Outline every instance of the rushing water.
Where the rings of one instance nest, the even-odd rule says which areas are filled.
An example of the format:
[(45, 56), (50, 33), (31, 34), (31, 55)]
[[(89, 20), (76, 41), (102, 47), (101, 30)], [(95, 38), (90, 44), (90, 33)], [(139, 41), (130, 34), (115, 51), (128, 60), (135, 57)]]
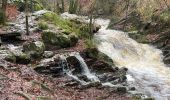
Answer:
[(86, 76), (90, 81), (90, 82), (89, 82), (86, 82), (80, 79), (75, 75), (73, 75), (71, 69), (69, 69), (67, 61), (66, 59), (67, 57), (68, 56), (60, 55), (60, 57), (62, 60), (61, 64), (63, 68), (63, 71), (66, 72), (67, 75), (71, 77), (75, 80), (79, 82), (80, 84), (85, 85), (89, 84), (91, 82), (99, 82), (100, 82), (100, 81), (96, 75), (90, 72), (90, 71), (87, 65), (84, 60), (78, 52), (72, 52), (74, 53), (70, 53), (69, 56), (73, 56), (76, 57), (76, 58), (79, 62), (81, 66), (82, 72), (83, 70), (82, 74)]
[(164, 64), (162, 60), (163, 58), (161, 50), (156, 49), (152, 46), (145, 44), (141, 44), (130, 38), (129, 38), (128, 34), (120, 31), (114, 30), (106, 29), (109, 23), (109, 20), (108, 20), (99, 19), (95, 21), (103, 27), (99, 31), (94, 37), (99, 50), (107, 55), (112, 58), (115, 64), (119, 67), (127, 67), (129, 70), (129, 74), (131, 74), (135, 80), (135, 84), (138, 85), (140, 90), (148, 95), (156, 98), (156, 100), (170, 100), (170, 69)]
[(87, 76), (89, 80), (90, 79), (92, 81), (96, 82), (99, 81), (98, 77), (91, 73), (87, 65), (84, 60), (80, 55), (81, 54), (76, 53), (78, 54), (75, 54), (75, 56), (79, 61), (83, 70), (83, 74)]

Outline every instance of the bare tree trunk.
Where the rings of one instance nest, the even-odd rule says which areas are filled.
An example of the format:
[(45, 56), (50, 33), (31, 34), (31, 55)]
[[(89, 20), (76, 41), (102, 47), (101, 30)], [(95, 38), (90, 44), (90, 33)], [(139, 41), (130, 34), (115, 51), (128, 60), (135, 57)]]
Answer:
[(7, 2), (7, 0), (2, 0), (2, 9), (5, 13), (6, 10)]
[(65, 9), (64, 4), (64, 0), (61, 0), (62, 8), (62, 13), (64, 13)]
[(93, 14), (91, 12), (90, 16), (89, 29), (90, 35), (94, 34), (93, 33)]
[(126, 18), (126, 19), (124, 23), (123, 29), (125, 30), (127, 23), (128, 14), (129, 8), (129, 0), (126, 0), (126, 16), (125, 14)]
[(25, 0), (25, 7), (26, 19), (26, 35), (29, 35), (29, 31), (28, 18), (28, 0)]
[(53, 1), (54, 5), (53, 4), (54, 7), (53, 8), (55, 9), (53, 9), (55, 13), (56, 11), (56, 0)]
[(4, 15), (3, 13), (4, 23), (6, 20), (6, 10), (7, 4), (7, 0), (2, 0), (2, 8)]

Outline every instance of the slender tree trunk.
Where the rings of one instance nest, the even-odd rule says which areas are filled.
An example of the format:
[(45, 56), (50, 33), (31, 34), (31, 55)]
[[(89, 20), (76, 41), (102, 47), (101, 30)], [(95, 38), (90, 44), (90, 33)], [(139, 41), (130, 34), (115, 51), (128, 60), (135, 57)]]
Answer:
[(93, 14), (91, 12), (90, 17), (89, 27), (90, 37), (93, 33)]
[(56, 11), (56, 0), (53, 1), (54, 5), (53, 4), (54, 8), (55, 9), (53, 9), (55, 13)]
[(56, 3), (57, 8), (57, 12), (59, 15), (60, 11), (59, 2), (57, 0), (57, 5)]
[(25, 0), (25, 7), (26, 19), (26, 35), (29, 35), (29, 31), (28, 18), (28, 0)]
[(126, 30), (127, 21), (129, 8), (129, 0), (126, 0), (126, 16), (125, 14), (126, 18), (124, 24), (123, 29)]
[(62, 13), (64, 13), (65, 9), (64, 4), (64, 0), (61, 0), (62, 8)]
[(4, 22), (6, 22), (6, 10), (7, 4), (7, 0), (2, 0), (2, 8), (4, 15), (3, 13)]
[(7, 0), (2, 0), (2, 9), (5, 13), (6, 10), (7, 2)]

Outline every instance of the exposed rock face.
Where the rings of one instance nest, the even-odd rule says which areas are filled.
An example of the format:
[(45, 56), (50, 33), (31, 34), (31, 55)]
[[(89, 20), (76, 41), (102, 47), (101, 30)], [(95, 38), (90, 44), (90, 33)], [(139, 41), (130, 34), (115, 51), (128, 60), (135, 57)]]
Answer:
[(71, 33), (73, 34), (67, 34), (64, 32), (60, 30), (52, 31), (47, 30), (42, 33), (42, 37), (43, 41), (47, 44), (51, 44), (59, 47), (60, 48), (64, 48), (68, 47), (73, 46), (78, 42), (78, 38), (75, 34)]
[(61, 61), (62, 62), (59, 56), (60, 55), (56, 55), (51, 58), (47, 58), (40, 61), (38, 65), (34, 68), (37, 72), (45, 74), (49, 74), (57, 76), (58, 75), (62, 75), (63, 71), (62, 65)]
[(67, 58), (67, 61), (69, 65), (70, 69), (72, 69), (72, 73), (75, 74), (80, 74), (82, 71), (80, 64), (80, 63), (76, 57), (72, 56), (71, 56)]
[(43, 42), (39, 41), (35, 41), (37, 42), (28, 42), (23, 45), (23, 51), (27, 54), (34, 58), (35, 57), (41, 57), (43, 54), (45, 50), (45, 46)]

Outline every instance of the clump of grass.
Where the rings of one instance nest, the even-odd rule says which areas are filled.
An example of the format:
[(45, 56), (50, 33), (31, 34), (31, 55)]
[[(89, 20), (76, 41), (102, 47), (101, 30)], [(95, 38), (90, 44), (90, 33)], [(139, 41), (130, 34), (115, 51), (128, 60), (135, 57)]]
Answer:
[(44, 30), (48, 29), (48, 24), (46, 22), (42, 21), (38, 23), (38, 28), (42, 30)]
[(85, 48), (90, 49), (95, 47), (95, 44), (94, 39), (90, 38), (87, 38), (85, 41)]

